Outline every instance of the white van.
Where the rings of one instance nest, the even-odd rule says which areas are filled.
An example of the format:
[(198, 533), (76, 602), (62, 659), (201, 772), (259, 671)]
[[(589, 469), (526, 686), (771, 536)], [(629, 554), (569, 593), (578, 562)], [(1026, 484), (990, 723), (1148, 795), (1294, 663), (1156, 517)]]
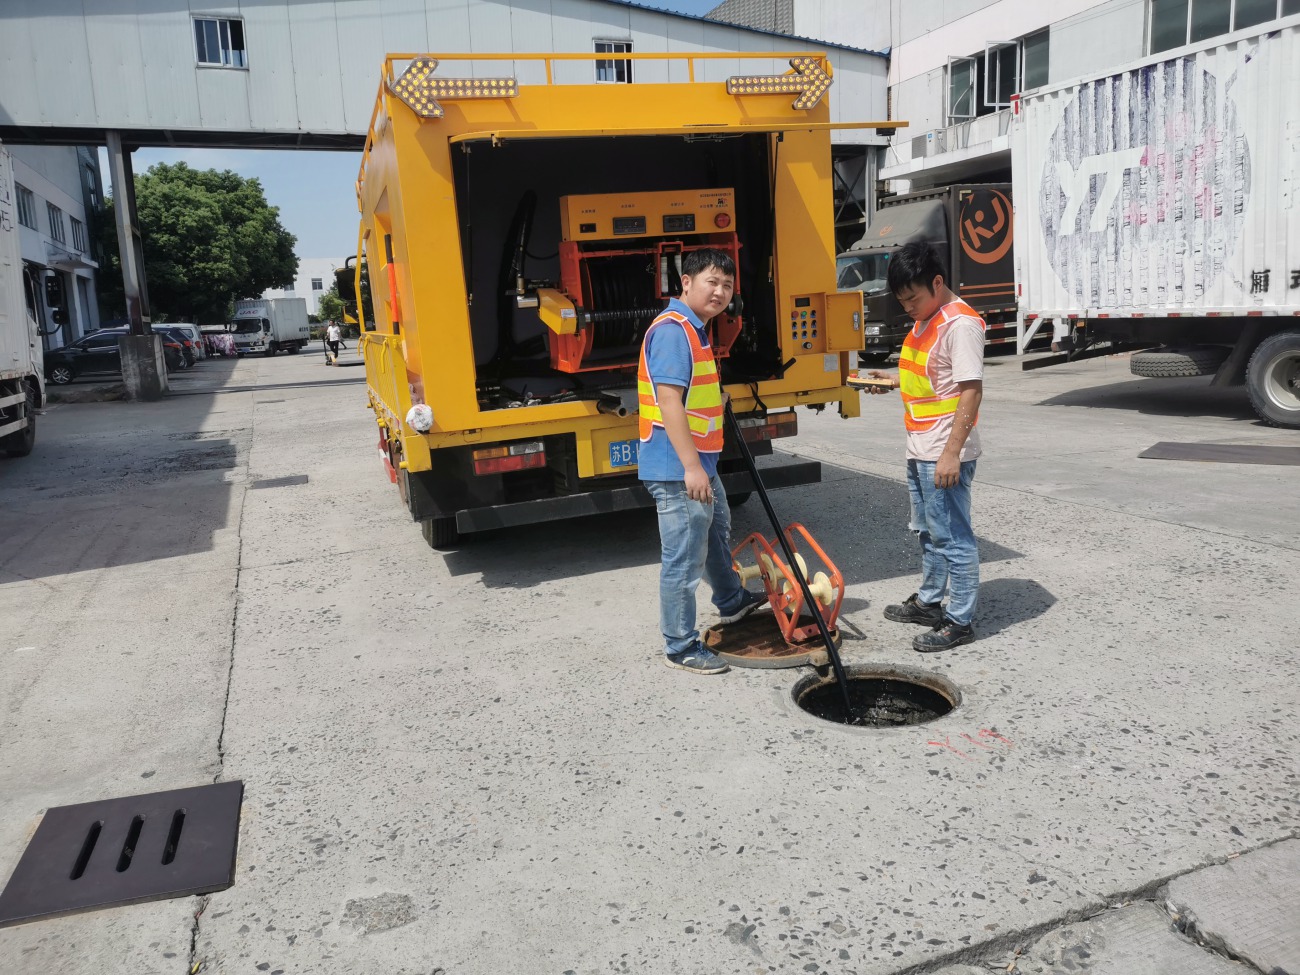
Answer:
[(169, 328), (179, 329), (192, 339), (196, 350), (197, 358), (202, 359), (208, 357), (204, 337), (199, 326), (195, 323), (177, 322), (163, 322), (159, 324)]

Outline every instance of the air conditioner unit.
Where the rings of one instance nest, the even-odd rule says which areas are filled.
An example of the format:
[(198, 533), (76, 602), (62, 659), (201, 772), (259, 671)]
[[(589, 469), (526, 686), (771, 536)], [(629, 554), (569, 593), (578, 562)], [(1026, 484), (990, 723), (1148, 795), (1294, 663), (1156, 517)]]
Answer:
[(947, 129), (938, 129), (923, 134), (912, 139), (912, 158), (929, 157), (947, 152)]

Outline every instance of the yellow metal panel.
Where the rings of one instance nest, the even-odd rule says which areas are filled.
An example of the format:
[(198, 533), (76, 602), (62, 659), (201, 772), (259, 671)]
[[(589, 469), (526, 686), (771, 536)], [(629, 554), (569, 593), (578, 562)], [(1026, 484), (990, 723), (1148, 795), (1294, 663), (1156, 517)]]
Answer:
[(828, 351), (841, 351), (848, 352), (859, 351), (864, 348), (863, 316), (864, 310), (864, 297), (862, 291), (848, 291), (825, 295), (826, 308), (824, 323)]
[(564, 241), (605, 240), (622, 236), (678, 236), (736, 230), (734, 189), (708, 189), (567, 196), (560, 199), (561, 234)]

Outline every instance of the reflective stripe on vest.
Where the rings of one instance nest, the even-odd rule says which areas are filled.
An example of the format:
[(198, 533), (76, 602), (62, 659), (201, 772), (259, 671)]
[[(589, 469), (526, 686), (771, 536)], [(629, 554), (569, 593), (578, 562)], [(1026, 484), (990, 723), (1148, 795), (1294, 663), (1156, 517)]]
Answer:
[(695, 446), (699, 453), (720, 453), (723, 448), (723, 420), (724, 412), (718, 371), (711, 347), (702, 344), (694, 327), (686, 317), (672, 310), (666, 310), (653, 321), (643, 341), (638, 367), (639, 437), (641, 442), (649, 442), (655, 427), (663, 428), (663, 415), (657, 399), (657, 390), (649, 375), (646, 351), (650, 337), (656, 328), (675, 323), (684, 329), (692, 355), (692, 378), (686, 394), (685, 407), (688, 426), (696, 441)]
[(920, 336), (916, 335), (915, 323), (905, 338), (899, 361), (900, 391), (905, 409), (905, 426), (910, 431), (921, 431), (929, 428), (943, 417), (956, 414), (960, 396), (941, 398), (936, 394), (929, 365), (930, 354), (953, 321), (961, 317), (967, 317), (979, 322), (981, 329), (985, 329), (985, 323), (969, 305), (959, 299), (944, 306), (933, 316)]

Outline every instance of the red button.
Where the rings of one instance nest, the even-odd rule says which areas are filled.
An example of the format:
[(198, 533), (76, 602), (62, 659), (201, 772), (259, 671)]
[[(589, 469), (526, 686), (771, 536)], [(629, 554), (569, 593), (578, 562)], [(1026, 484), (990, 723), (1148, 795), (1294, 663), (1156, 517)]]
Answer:
[(730, 226), (731, 220), (730, 214), (722, 212), (715, 215), (715, 225), (717, 228), (724, 229)]

